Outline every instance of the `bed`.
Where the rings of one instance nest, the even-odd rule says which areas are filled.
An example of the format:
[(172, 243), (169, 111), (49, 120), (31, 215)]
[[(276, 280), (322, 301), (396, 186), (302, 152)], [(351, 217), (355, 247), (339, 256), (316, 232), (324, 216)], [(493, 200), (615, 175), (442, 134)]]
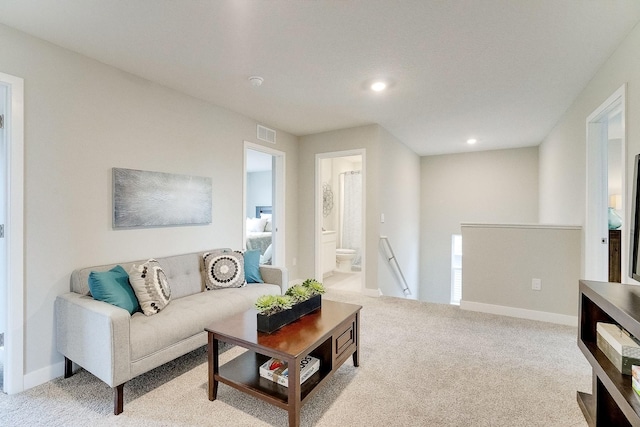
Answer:
[(247, 218), (246, 243), (247, 250), (260, 250), (261, 256), (261, 264), (271, 264), (272, 228), (272, 206), (256, 206), (256, 213), (254, 218)]

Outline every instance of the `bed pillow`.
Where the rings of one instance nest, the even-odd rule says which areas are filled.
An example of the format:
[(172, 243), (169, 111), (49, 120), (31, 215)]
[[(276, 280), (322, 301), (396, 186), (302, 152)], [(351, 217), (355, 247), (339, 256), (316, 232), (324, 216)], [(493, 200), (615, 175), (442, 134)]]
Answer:
[(263, 232), (265, 231), (265, 227), (267, 220), (266, 218), (247, 218), (247, 232)]
[(205, 269), (205, 286), (208, 290), (232, 288), (245, 287), (246, 283), (244, 268), (244, 258), (242, 254), (237, 252), (227, 252), (223, 253), (215, 252), (208, 252), (203, 254), (203, 258)]
[(129, 275), (129, 280), (138, 300), (143, 312), (146, 316), (150, 316), (159, 312), (167, 306), (171, 299), (171, 290), (165, 274), (159, 263), (154, 259), (150, 259), (141, 265), (133, 265), (130, 270)]
[(267, 232), (272, 232), (272, 221), (269, 217), (265, 225), (264, 231)]
[(129, 282), (129, 276), (122, 266), (118, 265), (109, 271), (101, 272), (92, 271), (89, 275), (88, 280), (89, 287), (92, 297), (96, 300), (103, 301), (126, 310), (132, 314), (140, 309), (139, 303), (133, 290)]
[(260, 261), (260, 250), (253, 250), (244, 252), (244, 264), (245, 278), (247, 283), (264, 283), (264, 282), (260, 273), (259, 265)]

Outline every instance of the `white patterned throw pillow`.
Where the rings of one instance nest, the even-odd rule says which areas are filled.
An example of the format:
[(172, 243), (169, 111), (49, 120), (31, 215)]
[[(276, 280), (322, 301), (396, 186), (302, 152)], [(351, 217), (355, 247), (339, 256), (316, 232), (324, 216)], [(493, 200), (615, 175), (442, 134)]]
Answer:
[(137, 266), (133, 265), (130, 270), (129, 275), (129, 281), (135, 293), (143, 313), (148, 316), (158, 313), (169, 304), (171, 297), (171, 291), (165, 274), (158, 262), (154, 259), (150, 259), (143, 264)]
[(223, 253), (217, 252), (208, 252), (203, 254), (205, 270), (205, 285), (208, 290), (242, 287), (246, 285), (244, 266), (244, 258), (241, 253), (228, 251)]

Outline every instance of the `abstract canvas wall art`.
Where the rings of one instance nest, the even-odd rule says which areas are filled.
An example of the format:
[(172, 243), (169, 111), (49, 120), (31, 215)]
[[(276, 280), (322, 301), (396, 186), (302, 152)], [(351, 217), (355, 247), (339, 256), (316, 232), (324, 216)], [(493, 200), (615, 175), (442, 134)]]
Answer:
[(113, 228), (166, 226), (173, 225), (204, 224), (211, 224), (212, 212), (212, 178), (118, 168), (113, 168)]

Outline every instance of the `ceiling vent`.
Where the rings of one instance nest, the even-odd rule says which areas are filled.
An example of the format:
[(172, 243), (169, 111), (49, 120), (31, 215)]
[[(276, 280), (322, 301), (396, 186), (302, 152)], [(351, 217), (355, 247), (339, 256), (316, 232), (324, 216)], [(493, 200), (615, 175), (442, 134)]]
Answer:
[(276, 142), (276, 131), (274, 130), (261, 125), (257, 125), (257, 138), (260, 140), (271, 143), (275, 144)]

